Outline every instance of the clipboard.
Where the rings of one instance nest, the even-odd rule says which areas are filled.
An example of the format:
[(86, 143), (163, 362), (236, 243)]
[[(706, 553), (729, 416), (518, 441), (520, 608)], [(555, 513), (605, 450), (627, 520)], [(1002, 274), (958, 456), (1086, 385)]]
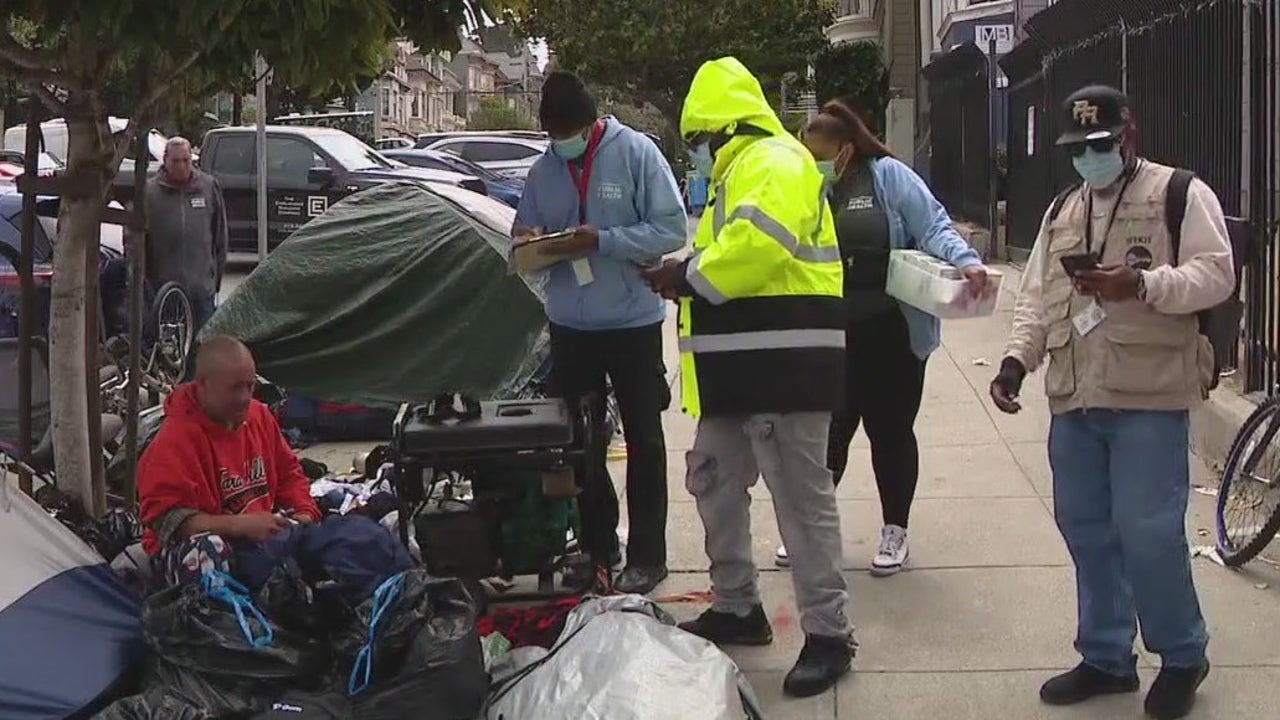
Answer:
[(581, 258), (586, 254), (547, 254), (542, 251), (548, 248), (552, 248), (558, 243), (562, 244), (572, 238), (575, 234), (573, 230), (565, 230), (559, 232), (542, 235), (516, 242), (512, 247), (509, 259), (509, 267), (512, 272), (526, 274), (542, 270), (559, 262)]

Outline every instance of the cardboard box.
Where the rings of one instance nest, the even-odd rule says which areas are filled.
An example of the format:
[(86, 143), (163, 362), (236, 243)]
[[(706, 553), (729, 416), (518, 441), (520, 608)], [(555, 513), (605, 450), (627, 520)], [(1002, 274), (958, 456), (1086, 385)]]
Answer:
[(982, 317), (993, 315), (997, 306), (1004, 274), (988, 268), (988, 284), (982, 295), (975, 297), (970, 294), (968, 284), (959, 270), (950, 264), (916, 250), (895, 250), (890, 253), (886, 290), (889, 295), (929, 314), (946, 319)]

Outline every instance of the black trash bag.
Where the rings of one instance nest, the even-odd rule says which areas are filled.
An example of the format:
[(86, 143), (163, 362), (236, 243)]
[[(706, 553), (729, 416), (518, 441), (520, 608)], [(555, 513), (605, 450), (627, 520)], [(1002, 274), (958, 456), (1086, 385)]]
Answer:
[[(337, 691), (350, 696), (355, 720), (416, 720), (429, 707), (432, 720), (470, 720), (480, 714), (490, 686), (476, 625), (476, 606), (461, 580), (435, 578), (418, 568), (389, 579), (372, 598), (356, 608), (356, 619), (333, 637), (336, 666), (334, 681)], [(370, 620), (381, 610), (370, 641)]]
[[(189, 585), (162, 591), (146, 599), (142, 616), (145, 640), (157, 659), (149, 687), (167, 693), (216, 718), (251, 713), (268, 707), (271, 700), (292, 689), (310, 689), (328, 664), (328, 656), (322, 644), (267, 621), (265, 626), (250, 612), (245, 612), (244, 626), (232, 606), (210, 597), (202, 587)], [(247, 640), (245, 627), (261, 639), (270, 632), (270, 643), (258, 647)]]
[(328, 630), (314, 594), (295, 564), (280, 564), (254, 596), (255, 605), (267, 616), (286, 630), (308, 637), (323, 637)]
[(215, 716), (194, 706), (186, 701), (161, 689), (157, 689), (144, 694), (127, 697), (117, 701), (94, 716), (91, 720), (217, 720)]
[(254, 716), (249, 720), (350, 720), (352, 716), (351, 702), (343, 695), (335, 693), (321, 694), (290, 693), (272, 702), (266, 710)]

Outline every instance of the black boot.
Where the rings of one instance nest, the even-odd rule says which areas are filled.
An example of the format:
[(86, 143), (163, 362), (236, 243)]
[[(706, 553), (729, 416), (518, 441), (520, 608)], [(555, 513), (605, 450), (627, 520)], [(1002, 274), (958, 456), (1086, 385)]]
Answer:
[(850, 672), (855, 651), (855, 644), (848, 638), (813, 635), (807, 635), (805, 643), (797, 661), (784, 680), (784, 693), (793, 697), (807, 697), (819, 694), (834, 686), (841, 677)]
[(704, 611), (697, 619), (678, 624), (680, 629), (703, 638), (717, 645), (737, 645), (760, 646), (771, 644), (773, 638), (770, 624), (761, 605), (755, 605), (747, 616), (741, 616), (734, 613), (711, 610)]
[(1166, 667), (1162, 669), (1148, 692), (1145, 702), (1145, 710), (1148, 715), (1159, 720), (1174, 720), (1188, 715), (1194, 705), (1196, 691), (1209, 673), (1209, 664), (1207, 660), (1203, 666), (1195, 668), (1182, 668)]
[(1058, 706), (1073, 705), (1101, 695), (1134, 692), (1139, 689), (1139, 679), (1137, 675), (1123, 676), (1112, 675), (1082, 662), (1074, 669), (1050, 679), (1040, 688), (1040, 698), (1045, 704)]

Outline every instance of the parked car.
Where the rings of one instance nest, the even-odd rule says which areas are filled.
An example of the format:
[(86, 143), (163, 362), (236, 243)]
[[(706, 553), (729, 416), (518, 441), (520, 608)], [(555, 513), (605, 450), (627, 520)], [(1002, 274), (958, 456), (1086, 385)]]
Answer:
[[(268, 247), (274, 247), (307, 222), (325, 213), (329, 206), (345, 196), (383, 182), (402, 181), (433, 182), (456, 186), (484, 195), (488, 192), (481, 178), (452, 172), (412, 167), (390, 159), (344, 131), (333, 128), (305, 126), (267, 126)], [(201, 168), (221, 181), (226, 205), (231, 252), (257, 252), (257, 213), (256, 130), (252, 127), (228, 127), (211, 130), (204, 138)]]
[(432, 142), (426, 149), (448, 152), (470, 161), (505, 177), (525, 179), (534, 162), (547, 150), (550, 141), (540, 138), (508, 136), (497, 134), (468, 134), (447, 137)]
[(374, 144), (375, 148), (380, 151), (413, 148), (415, 144), (415, 140), (402, 137), (391, 137), (377, 139)]
[[(0, 193), (0, 337), (17, 337), (20, 306), (20, 280), (17, 270), (20, 257), (23, 195), (11, 191)], [(37, 221), (34, 225), (33, 246), (33, 273), (36, 289), (36, 335), (47, 335), (54, 245), (51, 240), (59, 208), (59, 197), (38, 196), (36, 207)], [(110, 261), (123, 259), (122, 243), (123, 227), (103, 222), (99, 246), (100, 270)]]
[[(16, 178), (24, 173), (25, 158), (23, 150), (16, 150), (0, 149), (0, 186), (7, 186), (15, 184)], [(42, 176), (52, 175), (65, 167), (64, 162), (42, 151), (38, 156), (38, 173)]]
[(521, 130), (491, 131), (481, 131), (477, 130), (469, 131), (450, 131), (419, 134), (414, 145), (414, 149), (425, 149), (441, 140), (453, 138), (482, 137), (490, 137), (494, 136), (520, 138), (535, 140), (549, 141), (547, 134), (541, 131)]
[(523, 180), (505, 177), (456, 155), (442, 151), (415, 149), (397, 149), (383, 152), (387, 157), (414, 167), (442, 170), (476, 176), (484, 182), (490, 196), (501, 201), (514, 208), (517, 207), (523, 191)]

